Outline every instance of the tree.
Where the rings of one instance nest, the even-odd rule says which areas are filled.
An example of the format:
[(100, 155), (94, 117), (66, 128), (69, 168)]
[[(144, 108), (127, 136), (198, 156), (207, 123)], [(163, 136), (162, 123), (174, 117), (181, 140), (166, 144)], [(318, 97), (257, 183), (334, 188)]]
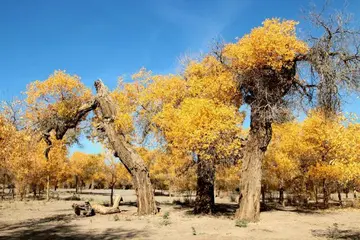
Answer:
[(98, 154), (88, 154), (80, 152), (74, 152), (71, 157), (70, 159), (70, 163), (71, 171), (75, 178), (76, 193), (78, 192), (78, 188), (80, 184), (80, 191), (82, 188), (82, 186), (84, 182), (93, 180), (95, 177), (95, 175), (102, 171), (103, 166), (104, 158), (102, 155)]
[(103, 170), (105, 177), (105, 179), (108, 185), (111, 190), (110, 199), (110, 205), (112, 206), (114, 202), (113, 203), (114, 188), (116, 184), (122, 180), (127, 179), (129, 179), (130, 176), (123, 164), (121, 162), (117, 161), (115, 157), (111, 154), (107, 153), (106, 155), (105, 153), (105, 158), (103, 164)]
[[(317, 93), (318, 105), (330, 108), (337, 96), (338, 91), (333, 91), (334, 87), (338, 89), (344, 86), (353, 88), (359, 85), (358, 71), (359, 67), (358, 44), (356, 40), (357, 33), (346, 28), (342, 21), (324, 21), (317, 16), (315, 22), (324, 30), (324, 34), (312, 42), (310, 46), (296, 37), (295, 28), (298, 22), (278, 19), (269, 19), (264, 21), (262, 26), (254, 29), (234, 44), (229, 44), (215, 53), (219, 61), (224, 62), (232, 71), (237, 79), (244, 103), (248, 104), (251, 109), (250, 119), (251, 119), (249, 135), (245, 144), (240, 183), (241, 199), (236, 217), (243, 220), (254, 221), (259, 220), (261, 183), (261, 169), (263, 159), (272, 135), (272, 124), (278, 110), (287, 107), (290, 100), (299, 95), (311, 97)], [(316, 73), (312, 79), (304, 80), (299, 79), (298, 73), (301, 61), (309, 64)]]
[(269, 148), (265, 155), (263, 169), (263, 181), (265, 185), (263, 188), (273, 187), (279, 191), (279, 202), (284, 206), (284, 193), (285, 189), (293, 184), (295, 178), (299, 177), (301, 174), (299, 152), (302, 148), (301, 141), (298, 140), (301, 132), (301, 125), (297, 122), (294, 121), (288, 122), (273, 125), (272, 141), (271, 141)]
[(94, 125), (96, 125), (99, 135), (104, 137), (98, 139), (105, 141), (104, 144), (110, 147), (114, 150), (116, 157), (119, 157), (131, 175), (137, 192), (138, 208), (138, 214), (142, 215), (147, 214), (153, 214), (157, 212), (148, 171), (143, 161), (124, 136), (120, 129), (117, 128), (114, 122), (116, 117), (120, 111), (117, 106), (112, 95), (103, 83), (99, 80), (95, 82), (97, 96), (92, 96), (91, 91), (84, 86), (80, 81), (79, 77), (69, 75), (62, 71), (54, 71), (56, 72), (43, 82), (37, 81), (28, 86), (27, 97), (27, 101), (29, 105), (28, 116), (36, 125), (36, 129), (41, 133), (48, 146), (45, 150), (45, 155), (47, 159), (53, 143), (50, 138), (50, 133), (54, 131), (56, 139), (61, 140), (67, 134), (67, 140), (75, 139), (79, 132), (81, 124), (86, 118), (91, 111), (95, 111)]

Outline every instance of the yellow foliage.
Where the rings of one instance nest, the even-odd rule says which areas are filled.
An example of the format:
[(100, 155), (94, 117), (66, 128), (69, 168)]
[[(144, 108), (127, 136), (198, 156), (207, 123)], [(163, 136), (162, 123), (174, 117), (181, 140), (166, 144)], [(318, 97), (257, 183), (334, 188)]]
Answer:
[(45, 81), (36, 81), (29, 84), (26, 91), (27, 97), (26, 101), (30, 106), (27, 117), (34, 120), (38, 120), (45, 119), (55, 114), (59, 117), (72, 119), (80, 107), (91, 98), (91, 91), (82, 84), (79, 77), (75, 75), (71, 76), (64, 71), (56, 71), (51, 75)]
[(239, 127), (243, 120), (240, 115), (236, 114), (236, 109), (222, 104), (217, 104), (213, 101), (208, 99), (192, 98), (186, 98), (177, 109), (169, 104), (164, 107), (163, 111), (154, 118), (154, 122), (159, 126), (170, 146), (183, 151), (196, 153), (204, 159), (209, 159), (218, 156), (225, 158), (233, 153), (233, 151), (238, 151), (240, 147), (240, 142), (235, 140), (241, 134)]
[(293, 68), (293, 61), (297, 54), (303, 54), (307, 52), (308, 48), (307, 44), (296, 37), (296, 28), (297, 22), (290, 20), (281, 20), (277, 18), (272, 19), (267, 19), (263, 22), (263, 26), (255, 28), (248, 34), (241, 38), (237, 43), (231, 44), (227, 44), (225, 48), (225, 56), (231, 60), (231, 65), (241, 72), (248, 72), (257, 69), (270, 68), (279, 72), (283, 68)]
[(236, 82), (233, 77), (232, 73), (226, 68), (224, 64), (220, 63), (214, 56), (207, 56), (200, 62), (190, 62), (186, 69), (185, 74), (189, 90), (189, 96), (193, 97), (202, 98), (212, 99), (214, 101), (228, 104), (232, 104), (239, 107), (241, 103), (241, 99), (237, 86)]

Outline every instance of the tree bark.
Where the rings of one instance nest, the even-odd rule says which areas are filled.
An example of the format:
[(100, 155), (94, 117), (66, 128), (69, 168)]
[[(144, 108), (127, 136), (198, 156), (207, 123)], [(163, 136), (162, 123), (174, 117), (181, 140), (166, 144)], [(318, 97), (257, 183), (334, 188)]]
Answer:
[(195, 204), (194, 213), (199, 214), (203, 213), (208, 214), (213, 213), (215, 204), (214, 190), (215, 170), (215, 164), (211, 161), (201, 160), (199, 156), (197, 164), (197, 188)]
[(96, 111), (97, 116), (102, 120), (102, 128), (106, 135), (110, 145), (115, 152), (115, 156), (120, 159), (132, 177), (137, 196), (137, 200), (138, 214), (141, 215), (157, 214), (157, 208), (155, 202), (153, 190), (150, 180), (149, 171), (143, 160), (127, 141), (124, 135), (115, 128), (114, 120), (117, 115), (117, 110), (116, 105), (107, 88), (100, 80), (95, 81), (95, 86), (97, 93), (96, 100), (98, 104)]
[(260, 220), (260, 198), (261, 192), (262, 164), (265, 152), (270, 141), (272, 132), (271, 122), (265, 115), (267, 114), (266, 110), (260, 110), (259, 108), (251, 106), (251, 116), (250, 131), (244, 149), (244, 153), (240, 178), (240, 201), (239, 208), (236, 212), (235, 217), (238, 219), (252, 222)]

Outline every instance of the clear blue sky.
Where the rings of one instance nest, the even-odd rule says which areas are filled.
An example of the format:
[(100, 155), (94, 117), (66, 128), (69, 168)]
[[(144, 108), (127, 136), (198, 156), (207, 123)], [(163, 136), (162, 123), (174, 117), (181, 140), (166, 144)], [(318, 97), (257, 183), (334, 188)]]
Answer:
[[(115, 87), (119, 75), (129, 76), (143, 66), (157, 73), (176, 72), (178, 59), (184, 54), (195, 54), (206, 51), (212, 38), (220, 35), (227, 41), (233, 41), (237, 36), (241, 36), (260, 24), (265, 18), (278, 17), (303, 21), (301, 9), (309, 6), (309, 2), (293, 0), (263, 0), (257, 1), (235, 0), (231, 1), (223, 0), (156, 0), (152, 1), (90, 0), (63, 0), (59, 1), (35, 0), (0, 0), (0, 100), (8, 100), (24, 91), (27, 84), (35, 80), (43, 80), (56, 69), (64, 69), (68, 72), (78, 74), (86, 85), (91, 86), (95, 79), (100, 78), (110, 87)], [(359, 99), (348, 98), (349, 103), (345, 105), (344, 110), (360, 113)], [(348, 9), (353, 12), (357, 20), (360, 12), (360, 1), (350, 0)], [(84, 140), (82, 152), (98, 152), (101, 148)], [(334, 0), (332, 6), (341, 7), (344, 1)], [(317, 5), (322, 5), (324, 1), (311, 1)], [(306, 29), (306, 24), (301, 24), (299, 29)]]

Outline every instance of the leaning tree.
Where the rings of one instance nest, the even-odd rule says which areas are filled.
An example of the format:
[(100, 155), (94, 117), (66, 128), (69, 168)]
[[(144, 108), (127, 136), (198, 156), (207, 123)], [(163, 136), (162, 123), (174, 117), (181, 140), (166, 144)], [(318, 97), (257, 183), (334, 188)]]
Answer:
[(28, 86), (27, 93), (27, 99), (28, 105), (27, 116), (34, 124), (34, 128), (42, 133), (42, 139), (46, 142), (48, 146), (45, 151), (46, 158), (49, 159), (49, 152), (51, 151), (53, 139), (67, 139), (76, 138), (83, 126), (81, 123), (85, 121), (90, 112), (95, 113), (93, 118), (96, 125), (96, 131), (101, 133), (103, 143), (109, 147), (114, 151), (114, 155), (120, 159), (132, 177), (137, 196), (138, 215), (156, 214), (157, 210), (154, 198), (153, 189), (150, 180), (149, 171), (143, 160), (134, 149), (123, 133), (115, 126), (115, 120), (118, 114), (118, 107), (111, 93), (101, 80), (95, 81), (95, 86), (97, 94), (93, 96), (90, 90), (85, 87), (77, 76), (71, 76), (62, 71), (54, 71), (56, 72), (43, 82), (36, 81)]
[[(272, 124), (279, 113), (289, 106), (289, 102), (299, 102), (305, 99), (315, 99), (318, 106), (324, 109), (328, 113), (334, 112), (340, 105), (340, 93), (346, 89), (359, 90), (359, 75), (360, 64), (359, 45), (359, 32), (351, 30), (346, 20), (342, 15), (333, 16), (328, 19), (323, 19), (321, 15), (311, 13), (311, 19), (314, 24), (324, 31), (319, 37), (311, 37), (311, 41), (307, 42), (300, 40), (296, 35), (296, 28), (297, 22), (277, 19), (269, 19), (264, 21), (262, 26), (254, 29), (234, 44), (227, 44), (222, 48), (217, 48), (214, 52), (215, 56), (232, 71), (237, 82), (239, 91), (242, 95), (243, 102), (250, 106), (250, 130), (243, 150), (243, 154), (240, 187), (240, 199), (239, 208), (236, 213), (237, 218), (249, 221), (259, 221), (262, 170), (261, 172), (263, 159), (272, 135)], [(302, 79), (299, 71), (307, 71), (312, 73), (312, 77)]]

